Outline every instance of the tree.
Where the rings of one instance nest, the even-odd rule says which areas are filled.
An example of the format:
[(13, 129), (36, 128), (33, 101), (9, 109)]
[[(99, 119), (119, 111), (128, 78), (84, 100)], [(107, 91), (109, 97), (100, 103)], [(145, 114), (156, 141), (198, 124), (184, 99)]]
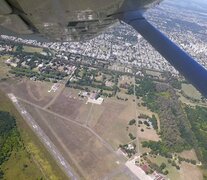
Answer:
[(129, 133), (129, 136), (131, 140), (133, 140), (137, 138), (131, 133)]
[(166, 164), (164, 163), (163, 162), (160, 166), (161, 171), (166, 168)]
[(137, 120), (134, 119), (130, 120), (128, 124), (131, 125), (133, 125), (137, 122), (135, 121)]
[(0, 179), (4, 179), (4, 173), (0, 168)]
[(4, 112), (0, 111), (0, 147), (0, 165), (9, 159), (10, 156), (12, 151), (16, 148), (17, 149), (21, 147), (20, 142), (21, 142), (20, 137), (20, 135), (16, 127), (16, 122), (14, 118), (8, 112)]
[(148, 127), (151, 125), (146, 121), (144, 121), (144, 124)]
[(154, 114), (153, 113), (152, 118), (149, 118), (149, 120), (152, 124), (153, 127), (156, 131), (158, 129), (157, 120)]
[(166, 170), (162, 173), (165, 175), (169, 174), (169, 172), (170, 171)]
[(16, 48), (16, 52), (21, 53), (22, 53), (23, 49), (23, 46), (22, 45), (18, 45)]

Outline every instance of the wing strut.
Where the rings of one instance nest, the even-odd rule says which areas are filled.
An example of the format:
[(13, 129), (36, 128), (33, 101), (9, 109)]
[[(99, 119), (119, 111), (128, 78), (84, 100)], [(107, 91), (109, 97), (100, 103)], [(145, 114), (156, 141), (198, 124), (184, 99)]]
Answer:
[(148, 41), (163, 57), (191, 83), (201, 92), (203, 96), (207, 97), (207, 70), (180, 48), (168, 38), (158, 30), (152, 25), (141, 15), (137, 12), (128, 12), (130, 13), (125, 13), (123, 16), (119, 17), (119, 19), (130, 25)]

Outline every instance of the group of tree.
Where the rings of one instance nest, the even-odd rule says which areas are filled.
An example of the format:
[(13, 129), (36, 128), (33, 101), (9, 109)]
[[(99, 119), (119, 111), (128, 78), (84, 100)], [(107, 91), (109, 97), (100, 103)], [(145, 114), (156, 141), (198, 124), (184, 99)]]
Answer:
[(53, 71), (45, 72), (37, 72), (27, 68), (19, 67), (12, 67), (10, 71), (9, 72), (13, 74), (15, 74), (16, 77), (24, 77), (35, 78), (37, 80), (44, 81), (42, 80), (46, 81), (59, 80), (63, 79), (66, 75), (65, 73)]
[[(102, 91), (104, 95), (108, 97), (115, 96), (117, 92), (121, 91), (120, 90), (117, 85), (118, 81), (118, 75), (116, 74), (111, 76), (108, 80), (114, 83), (114, 85), (110, 87), (105, 85), (106, 81), (107, 81), (106, 75), (104, 75), (102, 71), (98, 72), (98, 71), (93, 69), (89, 69), (85, 67), (81, 67), (83, 68), (77, 68), (77, 69), (74, 74), (77, 79), (76, 81), (68, 81), (66, 85), (66, 87), (74, 87), (72, 86), (79, 87), (91, 87), (96, 88)], [(102, 80), (97, 80), (96, 77), (102, 75)], [(103, 91), (108, 91), (112, 92), (110, 93), (104, 93)]]
[[(141, 92), (135, 93), (140, 95), (144, 101), (147, 107), (158, 114), (160, 119), (161, 125), (161, 130), (160, 135), (162, 140), (158, 142), (149, 141), (147, 142), (143, 142), (143, 146), (151, 149), (155, 153), (160, 154), (166, 157), (169, 157), (171, 153), (177, 152), (181, 152), (184, 150), (188, 150), (194, 148), (199, 159), (206, 168), (207, 166), (207, 108), (202, 107), (198, 107), (193, 108), (189, 106), (183, 107), (177, 96), (175, 91), (171, 84), (167, 84), (155, 83), (149, 80), (142, 80), (145, 82), (140, 82), (139, 88), (136, 88)], [(157, 128), (156, 119), (155, 115), (149, 120), (152, 122), (153, 126)], [(191, 160), (179, 159), (193, 164), (196, 164), (196, 161)], [(176, 85), (178, 90), (180, 87), (179, 82), (173, 81)], [(167, 96), (162, 96), (163, 92), (168, 93), (170, 98), (165, 97)], [(177, 164), (175, 167), (178, 169)]]
[[(157, 113), (158, 113), (161, 125), (161, 131), (160, 133), (162, 141), (155, 144), (152, 142), (145, 144), (155, 151), (165, 155), (169, 153), (178, 152), (185, 150), (191, 149), (196, 142), (196, 140), (191, 130), (191, 126), (179, 101), (175, 91), (171, 85), (167, 84), (160, 83), (156, 83), (149, 79), (143, 78), (139, 83), (136, 93), (139, 97), (141, 97), (144, 102), (149, 109)], [(157, 121), (155, 115), (150, 119), (155, 129), (157, 128)]]
[(135, 140), (137, 138), (131, 133), (129, 133), (129, 136), (131, 140)]
[[(119, 145), (119, 146), (124, 153), (126, 153), (129, 158), (131, 158), (135, 153), (136, 155), (136, 144), (132, 143), (133, 144), (129, 144)], [(130, 145), (134, 148), (129, 148), (129, 146)]]
[[(16, 122), (14, 117), (9, 114), (8, 112), (4, 112), (0, 111), (0, 166), (6, 161), (8, 160), (13, 150), (18, 150), (18, 149), (23, 147), (23, 146), (19, 132), (16, 126)], [(4, 173), (3, 170), (0, 169), (0, 179), (3, 178)]]
[(136, 124), (136, 120), (135, 119), (131, 119), (133, 120), (130, 120), (128, 124), (131, 125), (132, 125)]
[(158, 121), (154, 114), (153, 113), (152, 117), (149, 118), (149, 120), (152, 124), (153, 127), (156, 131), (158, 128), (158, 126), (157, 121)]
[(198, 157), (203, 163), (206, 168), (207, 166), (207, 108), (197, 106), (196, 108), (187, 107), (186, 106), (185, 111), (189, 120), (191, 124), (191, 128), (196, 139), (196, 143), (194, 143), (194, 147), (198, 156)]

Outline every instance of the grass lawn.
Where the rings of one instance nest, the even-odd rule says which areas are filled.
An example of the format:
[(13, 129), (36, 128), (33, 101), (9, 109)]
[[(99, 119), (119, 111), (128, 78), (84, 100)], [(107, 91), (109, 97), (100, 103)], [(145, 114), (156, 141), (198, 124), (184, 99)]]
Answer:
[[(166, 176), (170, 179), (175, 180), (173, 179), (184, 180), (195, 180), (193, 179), (201, 180), (202, 178), (202, 170), (198, 167), (188, 163), (183, 162), (180, 164), (176, 164), (180, 166), (180, 170), (178, 170), (169, 163), (168, 162), (167, 158), (162, 157), (160, 156), (156, 156), (156, 158), (152, 157), (149, 157), (149, 158), (152, 162), (157, 164), (159, 166), (162, 164), (160, 163), (164, 163), (166, 164), (166, 168), (164, 169), (168, 170), (169, 174)], [(204, 170), (203, 173), (205, 173)]]
[(34, 162), (32, 158), (28, 152), (24, 149), (22, 149), (17, 152), (18, 151), (13, 151), (11, 156), (10, 156), (9, 160), (4, 163), (3, 163), (2, 167), (4, 174), (4, 178), (7, 179), (20, 179), (18, 180), (27, 179), (33, 179), (44, 178), (44, 175)]
[(23, 46), (23, 51), (31, 53), (36, 53), (34, 52), (39, 53), (43, 52), (43, 48), (34, 47), (28, 46)]
[(5, 179), (18, 179), (22, 180), (27, 179), (35, 179), (43, 177), (45, 179), (67, 179), (65, 175), (50, 155), (43, 145), (36, 136), (30, 128), (25, 122), (21, 116), (7, 97), (7, 96), (0, 91), (0, 111), (7, 111), (11, 113), (16, 119), (18, 128), (24, 143), (25, 149), (23, 148), (17, 152), (13, 152), (8, 161), (4, 163), (2, 167), (5, 172)]
[(166, 158), (160, 156), (156, 156), (156, 158), (152, 157), (149, 158), (151, 161), (159, 166), (163, 163), (167, 164), (166, 165), (166, 168), (165, 169), (169, 171), (169, 175), (168, 173), (167, 177), (173, 180), (174, 179), (180, 179), (180, 175), (178, 170), (170, 164), (168, 162)]
[(197, 100), (201, 100), (202, 95), (201, 97), (201, 95), (192, 85), (188, 84), (182, 84), (182, 91), (183, 91), (185, 95), (189, 97)]

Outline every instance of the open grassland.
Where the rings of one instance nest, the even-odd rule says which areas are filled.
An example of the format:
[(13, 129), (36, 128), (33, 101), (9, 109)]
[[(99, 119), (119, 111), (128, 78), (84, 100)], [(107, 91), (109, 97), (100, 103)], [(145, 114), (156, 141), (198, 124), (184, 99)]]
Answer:
[(82, 98), (78, 96), (79, 90), (72, 89), (70, 88), (66, 88), (59, 96), (56, 100), (48, 109), (54, 112), (72, 120), (75, 121), (79, 122), (83, 124), (86, 123), (87, 119), (89, 113), (91, 108), (91, 104), (86, 104), (86, 102), (87, 100)]
[(0, 81), (2, 78), (6, 78), (8, 73), (9, 73), (9, 69), (10, 69), (5, 63), (5, 61), (9, 59), (11, 57), (7, 55), (4, 56), (0, 56)]
[(197, 100), (201, 100), (201, 96), (202, 97), (200, 93), (190, 84), (182, 84), (182, 90), (185, 95), (189, 97)]
[(183, 103), (191, 106), (194, 107), (196, 106), (196, 103), (191, 102), (191, 100), (186, 98), (187, 97), (184, 97), (181, 93), (177, 92), (178, 97), (179, 95), (179, 100)]
[[(97, 106), (94, 105), (91, 115), (90, 122), (90, 126), (102, 137), (108, 142), (111, 144), (114, 149), (118, 148), (120, 144), (126, 144), (130, 142), (131, 140), (128, 133), (132, 133), (135, 137), (136, 133), (136, 126), (134, 125), (130, 126), (128, 125), (129, 121), (135, 118), (135, 109), (132, 101), (125, 102), (119, 101), (115, 99), (106, 99), (104, 103), (100, 107), (96, 105)], [(96, 112), (100, 112), (97, 116)]]
[(188, 105), (195, 108), (197, 106), (198, 106), (202, 107), (207, 108), (207, 103), (205, 102), (200, 101), (198, 102), (194, 102), (188, 98), (183, 96), (183, 94), (182, 94), (178, 92), (177, 93), (178, 97), (179, 95), (179, 99), (183, 104)]
[(197, 156), (195, 152), (195, 150), (191, 149), (193, 150), (186, 150), (178, 154), (182, 157), (188, 159), (196, 160), (198, 163), (198, 159)]
[[(129, 136), (129, 132), (136, 137), (136, 125), (129, 126), (129, 121), (136, 118), (135, 108), (135, 104), (133, 96), (127, 95), (122, 93), (118, 93), (118, 96), (129, 99), (127, 101), (123, 100), (119, 100), (115, 97), (111, 98), (105, 98), (105, 99), (102, 105), (86, 104), (87, 99), (78, 97), (79, 90), (75, 90), (67, 87), (64, 91), (53, 104), (53, 105), (48, 108), (50, 110), (73, 121), (80, 123), (84, 125), (88, 125), (90, 127), (99, 135), (105, 140), (116, 150), (120, 144), (126, 144), (132, 141)], [(145, 139), (154, 140), (160, 140), (155, 130), (151, 129), (152, 130), (146, 130), (142, 135), (147, 135)], [(143, 112), (143, 107), (137, 107), (138, 115)], [(145, 108), (146, 114), (150, 116), (153, 114)]]
[[(150, 129), (146, 127), (147, 126), (142, 124), (138, 129), (138, 135), (141, 140), (149, 141), (149, 140), (153, 141), (157, 141), (161, 140), (159, 136), (156, 131), (157, 130), (155, 130), (152, 128), (150, 128)], [(141, 129), (145, 130), (142, 132)]]
[(181, 178), (179, 179), (183, 180), (187, 180), (185, 179), (192, 180), (203, 180), (203, 175), (201, 169), (198, 167), (185, 162), (183, 162), (181, 166), (180, 174)]
[(12, 152), (12, 153), (8, 161), (5, 162), (2, 166), (2, 167), (4, 174), (4, 178), (7, 179), (15, 179), (22, 180), (31, 179), (44, 178), (44, 174), (43, 174), (38, 166), (32, 158), (32, 156), (24, 149), (20, 149), (22, 150)]
[(22, 98), (33, 103), (37, 104), (41, 106), (44, 106), (52, 100), (52, 99), (58, 91), (59, 89), (55, 92), (52, 91), (50, 92), (47, 91), (50, 90), (53, 84), (49, 82), (41, 82), (33, 81), (25, 79), (20, 80), (22, 81), (15, 80), (15, 82), (11, 82), (7, 81), (1, 84), (0, 85), (2, 90), (6, 93), (12, 93), (16, 96), (20, 98)]
[(169, 174), (166, 176), (169, 178), (173, 180), (173, 179), (180, 180), (181, 177), (177, 169), (170, 164), (168, 162), (166, 158), (160, 156), (156, 156), (156, 158), (152, 157), (149, 157), (150, 161), (153, 163), (157, 164), (159, 166), (163, 163), (167, 164), (166, 165), (166, 170), (168, 170)]
[(17, 122), (17, 125), (24, 143), (25, 149), (13, 153), (10, 158), (3, 166), (3, 167), (5, 171), (5, 178), (8, 179), (19, 179), (21, 180), (42, 178), (47, 179), (66, 179), (66, 177), (62, 171), (56, 164), (56, 163), (48, 153), (46, 149), (44, 147), (39, 141), (35, 135), (26, 123), (10, 101), (6, 96), (5, 94), (0, 91), (0, 110), (10, 112), (15, 118)]
[(23, 51), (30, 53), (39, 53), (43, 52), (43, 48), (36, 47), (28, 46), (23, 46)]
[(110, 173), (121, 165), (123, 161), (122, 157), (116, 155), (115, 152), (111, 152), (100, 140), (96, 135), (89, 130), (80, 125), (73, 123), (70, 119), (62, 118), (57, 115), (33, 107), (33, 106), (23, 103), (27, 110), (40, 126), (52, 141), (58, 148), (65, 158), (82, 178), (89, 179), (98, 179), (103, 178), (106, 174)]
[(131, 180), (131, 178), (129, 176), (125, 175), (124, 176), (121, 172), (120, 174), (117, 174), (114, 178), (113, 176), (113, 180)]
[(151, 161), (159, 166), (163, 163), (167, 164), (166, 165), (166, 170), (168, 170), (169, 174), (167, 176), (168, 178), (173, 179), (180, 180), (184, 180), (188, 179), (189, 180), (202, 180), (203, 178), (202, 172), (200, 168), (194, 165), (184, 162), (182, 162), (180, 166), (180, 170), (178, 170), (170, 164), (168, 162), (166, 158), (160, 156), (156, 156), (156, 159), (155, 157), (151, 157), (149, 158)]
[[(23, 47), (22, 45), (22, 50), (23, 52), (32, 53), (42, 53), (43, 52), (43, 48), (38, 47), (34, 47), (25, 45)], [(15, 46), (13, 49), (14, 52), (17, 51), (18, 47), (19, 46)]]

